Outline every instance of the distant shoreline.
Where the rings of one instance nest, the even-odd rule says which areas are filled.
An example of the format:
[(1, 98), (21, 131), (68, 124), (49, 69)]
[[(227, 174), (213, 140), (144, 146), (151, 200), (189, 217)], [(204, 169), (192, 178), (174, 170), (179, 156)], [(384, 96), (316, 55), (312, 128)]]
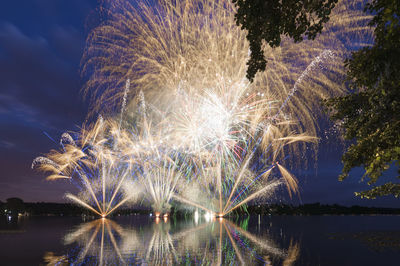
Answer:
[(355, 205), (348, 207), (336, 204), (328, 205), (330, 204), (311, 203), (313, 204), (305, 204), (296, 206), (284, 204), (255, 205), (248, 207), (248, 212), (252, 214), (262, 214), (269, 215), (267, 214), (284, 215), (400, 215), (400, 208), (374, 207), (368, 207)]
[[(252, 205), (244, 209), (233, 212), (231, 216), (242, 215), (291, 215), (295, 216), (312, 215), (400, 215), (400, 208), (367, 207), (355, 205), (350, 207), (348, 207), (336, 204), (329, 205), (327, 204), (314, 203), (295, 206), (286, 204), (274, 204)], [(70, 203), (59, 203), (43, 202), (29, 203), (27, 202), (23, 204), (25, 205), (24, 214), (31, 216), (82, 216), (80, 215), (95, 216), (90, 211), (74, 204)], [(150, 214), (152, 211), (143, 207), (129, 208), (125, 208), (123, 207), (115, 212), (114, 215)], [(191, 212), (173, 208), (171, 210), (171, 215), (183, 216), (190, 215)], [(0, 207), (2, 216), (6, 207), (5, 203), (0, 202)]]

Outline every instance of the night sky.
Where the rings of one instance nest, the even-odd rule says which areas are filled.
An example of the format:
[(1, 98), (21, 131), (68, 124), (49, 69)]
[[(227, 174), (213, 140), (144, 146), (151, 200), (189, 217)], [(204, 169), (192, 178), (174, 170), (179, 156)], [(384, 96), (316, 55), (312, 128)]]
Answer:
[[(84, 48), (86, 35), (93, 23), (97, 0), (15, 0), (3, 2), (0, 11), (0, 202), (10, 197), (19, 197), (28, 202), (39, 201), (65, 202), (63, 195), (66, 191), (75, 192), (74, 186), (67, 181), (45, 181), (45, 175), (31, 170), (31, 163), (34, 158), (58, 147), (58, 140), (64, 131), (77, 131), (85, 118), (88, 108), (80, 92), (82, 81), (79, 74), (81, 56)], [(387, 206), (392, 207), (397, 206), (398, 201), (392, 197), (385, 197), (374, 201), (357, 199), (352, 192), (367, 189), (366, 183), (359, 182), (363, 172), (359, 169), (354, 170), (346, 181), (340, 182), (337, 179), (341, 169), (341, 148), (334, 145), (321, 145), (317, 169), (293, 170), (300, 181), (301, 196), (291, 199), (284, 196), (285, 202), (302, 203), (318, 202), (325, 203), (336, 203), (346, 205)]]

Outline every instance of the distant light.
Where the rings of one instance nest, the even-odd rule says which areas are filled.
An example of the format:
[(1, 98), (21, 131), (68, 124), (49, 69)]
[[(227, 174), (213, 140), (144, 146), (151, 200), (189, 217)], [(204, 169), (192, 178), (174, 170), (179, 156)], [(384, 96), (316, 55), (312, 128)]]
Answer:
[(214, 217), (215, 217), (215, 214), (214, 214), (210, 212), (206, 212), (204, 215), (206, 221), (208, 222), (209, 221)]
[(198, 223), (199, 216), (197, 208), (196, 211), (194, 213), (194, 217), (195, 223)]

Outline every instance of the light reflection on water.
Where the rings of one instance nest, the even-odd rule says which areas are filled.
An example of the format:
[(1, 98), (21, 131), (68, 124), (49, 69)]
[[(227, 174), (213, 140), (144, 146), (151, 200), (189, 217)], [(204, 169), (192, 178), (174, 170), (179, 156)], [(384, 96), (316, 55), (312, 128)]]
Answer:
[(262, 235), (256, 235), (246, 230), (248, 220), (243, 220), (239, 225), (227, 219), (215, 219), (211, 221), (195, 222), (193, 220), (173, 221), (169, 219), (154, 219), (148, 223), (133, 226), (120, 223), (110, 219), (104, 218), (83, 223), (75, 227), (64, 236), (63, 243), (70, 248), (65, 254), (56, 254), (50, 251), (45, 254), (44, 261), (50, 265), (76, 264), (95, 265), (115, 265), (134, 264), (157, 265), (196, 264), (205, 265), (252, 265), (256, 264), (279, 265), (292, 265), (296, 260), (300, 252), (299, 244), (291, 240), (288, 247), (279, 246), (265, 231)]
[[(81, 217), (17, 217), (10, 221), (4, 216), (0, 216), (0, 265), (42, 265), (47, 263), (51, 265), (84, 265), (111, 264), (115, 265), (132, 264), (214, 264), (241, 265), (241, 260), (248, 264), (263, 264), (282, 265), (286, 264), (305, 265), (322, 265), (326, 266), (351, 265), (375, 266), (380, 265), (399, 265), (400, 257), (400, 216), (252, 216), (248, 219), (238, 217), (235, 221), (229, 220), (205, 222), (205, 217), (199, 217), (198, 223), (193, 219), (184, 220), (180, 219), (156, 220), (146, 215), (112, 217), (107, 223), (95, 220), (83, 222)], [(115, 245), (107, 231), (111, 231)], [(115, 247), (119, 249), (119, 254), (115, 251)]]

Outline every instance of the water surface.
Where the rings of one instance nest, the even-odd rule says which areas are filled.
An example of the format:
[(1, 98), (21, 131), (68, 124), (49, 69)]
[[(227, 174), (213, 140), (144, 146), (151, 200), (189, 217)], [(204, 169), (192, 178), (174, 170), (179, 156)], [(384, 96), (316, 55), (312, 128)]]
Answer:
[(400, 216), (255, 216), (232, 219), (209, 219), (201, 218), (196, 221), (192, 218), (182, 219), (157, 219), (143, 215), (134, 215), (109, 219), (96, 219), (84, 220), (80, 217), (21, 217), (16, 220), (9, 221), (2, 217), (0, 225), (0, 257), (1, 265), (70, 265), (122, 265), (126, 264), (161, 265), (169, 264), (232, 265), (399, 265), (400, 257)]

